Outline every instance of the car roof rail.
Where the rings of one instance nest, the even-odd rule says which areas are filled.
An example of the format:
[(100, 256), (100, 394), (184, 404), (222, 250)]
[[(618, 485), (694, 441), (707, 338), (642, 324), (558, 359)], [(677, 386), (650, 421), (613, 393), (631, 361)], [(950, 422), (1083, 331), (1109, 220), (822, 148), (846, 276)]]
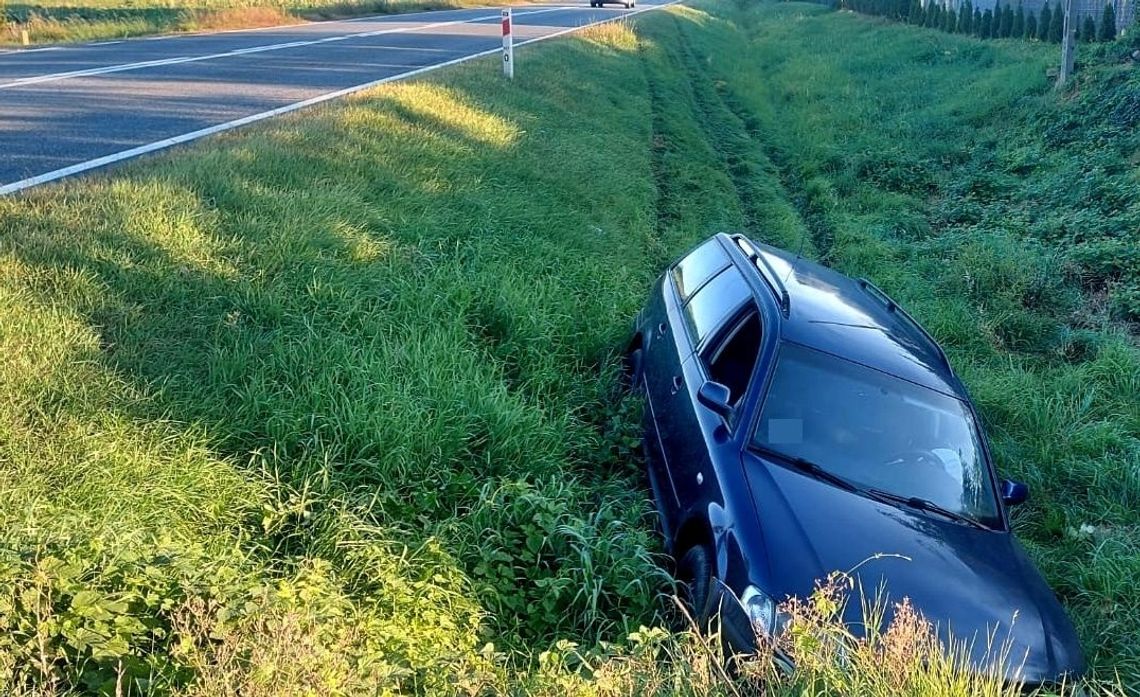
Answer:
[(937, 355), (945, 367), (952, 372), (952, 367), (946, 354), (940, 345), (929, 332), (892, 298), (888, 294), (866, 278), (856, 279), (861, 288), (884, 303), (888, 312), (896, 314), (903, 318), (904, 320), (933, 346)]
[(764, 257), (760, 255), (754, 244), (742, 234), (734, 234), (732, 238), (737, 247), (756, 267), (775, 296), (782, 313), (786, 316), (790, 313), (790, 295), (783, 283)]

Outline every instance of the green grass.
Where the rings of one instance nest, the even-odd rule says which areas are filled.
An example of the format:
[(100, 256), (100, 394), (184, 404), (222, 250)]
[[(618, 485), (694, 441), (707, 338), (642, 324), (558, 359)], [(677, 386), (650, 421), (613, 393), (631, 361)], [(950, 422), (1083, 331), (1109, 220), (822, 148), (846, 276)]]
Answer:
[(503, 0), (27, 0), (0, 0), (0, 46), (15, 46), (22, 42), (22, 31), (27, 31), (30, 44), (39, 44), (92, 41), (156, 34), (221, 30), (271, 26), (365, 15), (404, 13), (431, 10), (501, 5)]
[[(644, 17), (522, 52), (515, 82), (503, 83), (495, 61), (474, 62), (413, 83), (398, 84), (120, 169), (0, 200), (0, 691), (12, 694), (300, 695), (305, 694), (733, 694), (755, 678), (753, 665), (732, 683), (699, 636), (656, 630), (673, 616), (637, 455), (638, 404), (617, 390), (618, 357), (653, 277), (692, 243), (718, 230), (739, 229), (870, 277), (899, 298), (943, 341), (978, 401), (1003, 473), (1030, 481), (1034, 498), (1016, 514), (1017, 530), (1074, 617), (1099, 679), (1140, 685), (1137, 586), (1140, 576), (1140, 355), (1128, 323), (1135, 321), (1134, 206), (1128, 192), (1137, 137), (1124, 121), (1140, 84), (1102, 56), (1071, 97), (1053, 95), (1044, 75), (1053, 51), (1024, 42), (980, 42), (802, 5), (716, 2)], [(781, 694), (964, 694), (999, 691), (920, 660), (895, 676), (876, 648), (850, 648), (860, 679), (848, 683), (834, 657), (770, 688)]]

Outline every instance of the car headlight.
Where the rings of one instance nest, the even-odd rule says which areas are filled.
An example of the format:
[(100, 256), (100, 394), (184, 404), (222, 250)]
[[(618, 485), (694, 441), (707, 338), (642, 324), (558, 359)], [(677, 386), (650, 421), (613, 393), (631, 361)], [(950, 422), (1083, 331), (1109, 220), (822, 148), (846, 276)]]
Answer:
[(740, 598), (743, 606), (756, 633), (761, 636), (772, 637), (775, 628), (776, 618), (776, 605), (773, 599), (755, 586), (749, 585), (744, 591)]

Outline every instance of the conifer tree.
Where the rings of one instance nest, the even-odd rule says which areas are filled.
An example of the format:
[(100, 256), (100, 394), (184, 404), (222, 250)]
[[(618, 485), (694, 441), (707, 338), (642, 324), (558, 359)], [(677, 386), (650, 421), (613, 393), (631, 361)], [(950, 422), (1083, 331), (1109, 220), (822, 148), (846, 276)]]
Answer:
[(907, 20), (909, 24), (916, 25), (921, 25), (923, 17), (923, 9), (920, 0), (912, 0)]
[(990, 9), (986, 9), (982, 16), (979, 34), (980, 38), (986, 39), (991, 38), (992, 34), (993, 15)]
[(1012, 30), (1015, 16), (1012, 8), (1008, 3), (1003, 7), (1001, 23), (1001, 38), (1009, 38), (1013, 35)]
[(1050, 36), (1053, 13), (1048, 1), (1046, 0), (1041, 10), (1039, 23), (1037, 29), (1036, 37), (1042, 41), (1046, 41), (1050, 40)]
[(970, 0), (965, 0), (959, 13), (958, 20), (958, 25), (956, 29), (957, 33), (969, 35), (973, 30), (972, 24), (973, 14), (973, 9)]
[(1078, 38), (1081, 43), (1086, 42), (1091, 43), (1097, 41), (1097, 34), (1095, 21), (1091, 15), (1085, 15), (1083, 22)]
[(1025, 31), (1025, 13), (1023, 4), (1019, 2), (1017, 10), (1013, 17), (1013, 21), (1011, 29), (1010, 36), (1014, 38), (1023, 38)]
[(982, 13), (980, 8), (975, 7), (971, 24), (972, 26), (972, 33), (977, 36), (980, 36)]
[(1024, 38), (1031, 40), (1037, 39), (1038, 21), (1036, 14), (1030, 10), (1026, 19)]
[(944, 25), (944, 30), (948, 33), (955, 33), (957, 28), (958, 18), (958, 12), (953, 8), (949, 8), (946, 14), (946, 19)]
[(1117, 35), (1116, 26), (1116, 18), (1115, 14), (1114, 3), (1110, 1), (1105, 5), (1099, 28), (1099, 40), (1106, 42), (1115, 40)]
[(1061, 43), (1064, 33), (1064, 24), (1065, 20), (1063, 6), (1059, 4), (1054, 10), (1050, 27), (1049, 39), (1055, 43)]

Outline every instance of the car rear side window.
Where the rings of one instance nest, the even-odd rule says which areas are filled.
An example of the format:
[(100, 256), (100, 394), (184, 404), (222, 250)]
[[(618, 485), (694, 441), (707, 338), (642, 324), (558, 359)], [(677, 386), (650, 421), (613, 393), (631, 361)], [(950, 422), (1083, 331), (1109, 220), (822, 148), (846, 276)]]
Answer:
[(728, 266), (729, 261), (719, 242), (715, 238), (708, 241), (689, 254), (673, 268), (671, 275), (676, 288), (683, 304), (707, 281)]
[(685, 306), (684, 314), (689, 335), (695, 346), (722, 327), (728, 319), (736, 315), (741, 306), (751, 297), (751, 291), (745, 280), (736, 268), (730, 267), (715, 276), (697, 292)]

